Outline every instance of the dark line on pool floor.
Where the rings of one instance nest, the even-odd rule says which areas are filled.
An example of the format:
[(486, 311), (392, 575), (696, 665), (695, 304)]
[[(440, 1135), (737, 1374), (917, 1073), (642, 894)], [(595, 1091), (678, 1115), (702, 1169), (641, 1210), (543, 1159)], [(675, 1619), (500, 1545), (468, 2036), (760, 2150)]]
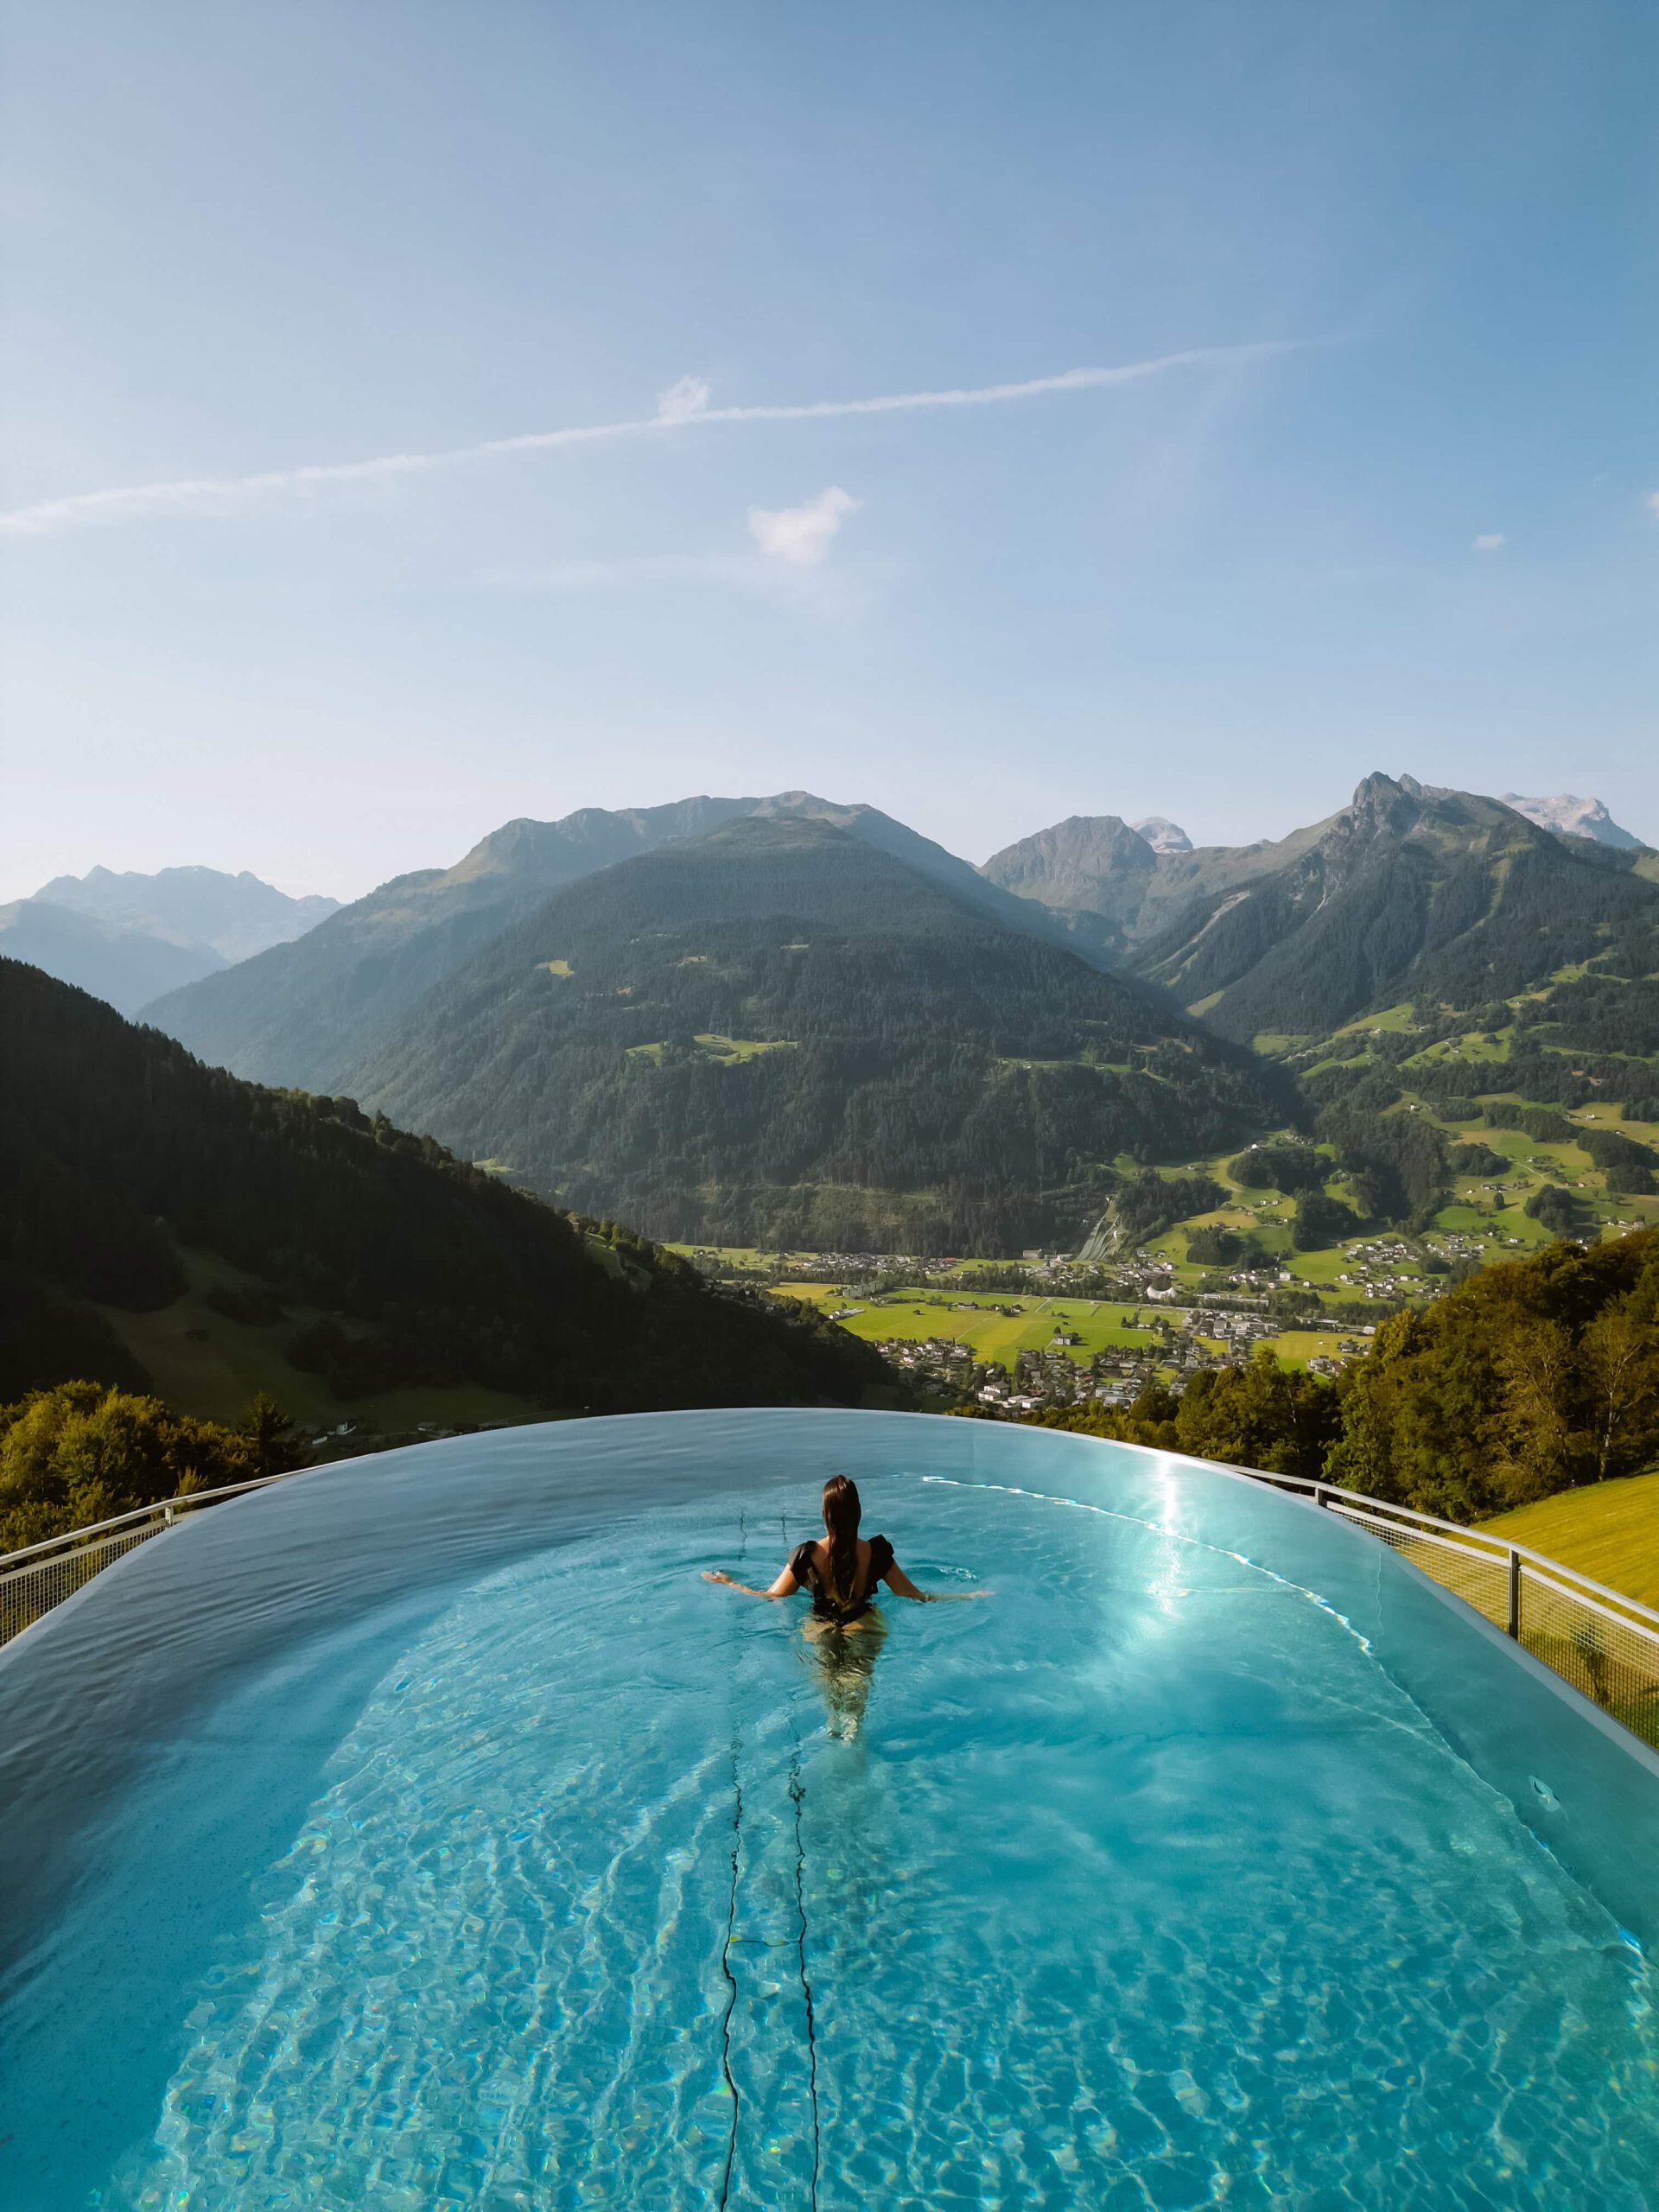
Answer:
[(731, 1882), (728, 1929), (721, 1954), (721, 1966), (729, 1987), (722, 2024), (721, 2067), (732, 2105), (729, 2131), (719, 2203), (723, 2211), (729, 2202), (740, 2117), (740, 2097), (731, 2064), (732, 2025), (739, 1987), (729, 1961), (734, 1942), (739, 1876), (742, 1796), (735, 1742), (733, 1758), (734, 1820), (731, 1854)]
[(811, 2118), (813, 2152), (810, 2199), (812, 2212), (817, 2212), (821, 2152), (821, 2135), (814, 1996), (806, 1963), (807, 1917), (804, 1899), (804, 1852), (803, 1831), (804, 1787), (799, 1768), (799, 1745), (798, 1737), (791, 1751), (789, 1789), (794, 1809), (796, 1853), (796, 1893), (798, 1924), (797, 1944), (798, 1970), (803, 1994), (809, 2060), (809, 2086)]
[[(721, 2069), (731, 2102), (731, 2115), (721, 2185), (718, 2202), (721, 2212), (728, 2206), (734, 2171), (741, 2101), (731, 2065), (732, 2028), (739, 1987), (730, 1963), (730, 1953), (737, 1938), (735, 1929), (742, 1821), (742, 1794), (740, 1768), (740, 1734), (734, 1716), (731, 1744), (734, 1815), (730, 1859), (731, 1874), (728, 1925), (721, 1956), (721, 1967), (729, 1987), (721, 2027)], [(737, 1559), (741, 1568), (747, 1558), (747, 1513), (740, 1507), (740, 1537)]]
[[(809, 2080), (813, 2151), (810, 2201), (812, 2212), (817, 2212), (821, 2159), (821, 2133), (814, 1997), (806, 1962), (807, 1918), (804, 1898), (804, 1785), (801, 1771), (799, 1729), (792, 1713), (789, 1789), (793, 1811), (796, 1855), (795, 1882), (798, 1923), (797, 1942), (798, 1970), (803, 1994), (809, 2056)], [(780, 1519), (784, 1548), (789, 1554), (786, 1514)]]

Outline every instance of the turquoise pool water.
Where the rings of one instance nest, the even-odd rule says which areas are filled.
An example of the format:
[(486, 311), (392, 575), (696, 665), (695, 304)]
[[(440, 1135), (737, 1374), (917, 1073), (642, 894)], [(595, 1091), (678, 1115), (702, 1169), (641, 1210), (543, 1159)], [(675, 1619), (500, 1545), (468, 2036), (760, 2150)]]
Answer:
[[(33, 2208), (823, 2207), (1529, 2207), (1644, 2212), (1659, 2194), (1659, 2027), (1653, 1978), (1594, 1833), (1628, 1792), (1610, 1869), (1649, 1848), (1659, 1778), (1382, 1549), (1287, 1501), (1214, 1472), (1072, 1440), (893, 1417), (753, 1415), (564, 1426), (331, 1471), (209, 1516), (137, 1554), (0, 1659), (18, 1813), (3, 1999), (0, 2202)], [(995, 1587), (983, 1606), (883, 1606), (889, 1629), (849, 1670), (800, 1636), (804, 1604), (770, 1607), (702, 1583), (711, 1563), (764, 1580), (813, 1527), (817, 1484), (845, 1465), (913, 1576), (935, 1588)], [(1526, 1732), (1525, 1777), (1468, 1740), (1471, 1685)], [(1419, 1678), (1440, 1672), (1460, 1686), (1443, 1714)]]

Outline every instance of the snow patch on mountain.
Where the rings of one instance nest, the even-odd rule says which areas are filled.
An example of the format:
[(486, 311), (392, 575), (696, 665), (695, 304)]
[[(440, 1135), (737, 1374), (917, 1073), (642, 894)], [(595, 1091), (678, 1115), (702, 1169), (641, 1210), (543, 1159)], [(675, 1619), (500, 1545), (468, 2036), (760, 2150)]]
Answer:
[(1503, 794), (1503, 803), (1540, 826), (1566, 836), (1585, 837), (1603, 844), (1624, 849), (1642, 849), (1644, 842), (1615, 822), (1601, 799), (1564, 793), (1551, 797), (1526, 797), (1513, 792)]
[(1186, 853), (1194, 849), (1192, 840), (1181, 827), (1166, 817), (1153, 816), (1130, 825), (1160, 856)]

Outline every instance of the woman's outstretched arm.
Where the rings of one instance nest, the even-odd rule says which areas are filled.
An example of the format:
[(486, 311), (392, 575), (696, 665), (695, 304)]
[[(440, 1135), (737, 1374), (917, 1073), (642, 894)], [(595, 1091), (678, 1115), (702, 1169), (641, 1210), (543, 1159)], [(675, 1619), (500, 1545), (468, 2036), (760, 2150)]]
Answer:
[(925, 1592), (915, 1585), (895, 1561), (889, 1567), (884, 1578), (889, 1588), (897, 1595), (918, 1602), (943, 1602), (963, 1601), (988, 1598), (995, 1593), (988, 1589), (967, 1592)]
[(786, 1565), (771, 1587), (763, 1589), (741, 1584), (721, 1570), (704, 1571), (702, 1579), (743, 1593), (762, 1598), (773, 1599), (786, 1597), (796, 1592), (800, 1586), (791, 1569)]

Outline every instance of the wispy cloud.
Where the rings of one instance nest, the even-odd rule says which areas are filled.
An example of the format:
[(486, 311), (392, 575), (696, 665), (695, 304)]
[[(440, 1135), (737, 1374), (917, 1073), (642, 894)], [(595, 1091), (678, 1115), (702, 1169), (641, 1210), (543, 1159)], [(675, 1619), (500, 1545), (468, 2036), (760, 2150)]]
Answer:
[(1659, 520), (1659, 490), (1647, 495), (1645, 503), (1655, 519)]
[(1486, 554), (1497, 552), (1506, 545), (1507, 538), (1504, 533), (1496, 532), (1475, 536), (1471, 549), (1478, 553)]
[(658, 421), (663, 424), (677, 425), (690, 422), (707, 411), (712, 387), (705, 378), (687, 375), (658, 396)]
[(1235, 366), (1297, 348), (1302, 341), (1271, 341), (1243, 346), (1195, 348), (1126, 365), (1079, 368), (1022, 381), (815, 403), (712, 407), (706, 382), (685, 377), (662, 395), (656, 415), (619, 422), (531, 432), (431, 452), (396, 454), (352, 462), (313, 464), (234, 477), (198, 477), (78, 493), (0, 512), (0, 536), (46, 535), (89, 524), (114, 524), (168, 517), (221, 518), (270, 500), (309, 497), (332, 488), (388, 484), (412, 476), (509, 457), (727, 424), (798, 422), (1006, 404), (1059, 393), (1115, 388), (1187, 367)]
[(796, 566), (813, 565), (823, 560), (846, 517), (857, 511), (862, 503), (838, 486), (832, 486), (798, 506), (775, 511), (751, 505), (747, 513), (748, 530), (764, 555)]

